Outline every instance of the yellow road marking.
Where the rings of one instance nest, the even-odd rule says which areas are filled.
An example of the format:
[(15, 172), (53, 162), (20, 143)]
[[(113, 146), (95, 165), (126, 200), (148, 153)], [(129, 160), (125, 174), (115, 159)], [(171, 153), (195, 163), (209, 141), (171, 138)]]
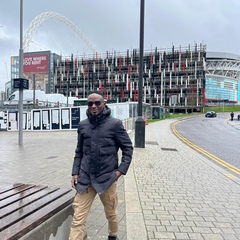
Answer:
[(239, 175), (240, 175), (240, 169), (228, 163), (214, 155), (201, 148), (185, 138), (180, 134), (179, 133), (176, 129), (176, 124), (180, 122), (176, 122), (172, 124), (172, 130), (176, 136), (188, 145), (201, 153), (208, 157), (222, 166), (235, 173)]
[(235, 178), (237, 177), (231, 174), (223, 174), (227, 177), (232, 179)]

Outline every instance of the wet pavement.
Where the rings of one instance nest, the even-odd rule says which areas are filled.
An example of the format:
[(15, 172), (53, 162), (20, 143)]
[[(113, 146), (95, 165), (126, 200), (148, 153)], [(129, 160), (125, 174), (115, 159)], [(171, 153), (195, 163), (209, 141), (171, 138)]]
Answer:
[[(119, 221), (120, 225), (119, 236), (120, 240), (149, 240), (164, 239), (217, 240), (226, 239), (231, 240), (240, 239), (240, 190), (239, 179), (233, 176), (226, 170), (211, 162), (205, 157), (185, 144), (174, 135), (171, 129), (171, 125), (175, 120), (165, 120), (155, 123), (151, 123), (146, 126), (146, 137), (145, 148), (135, 148), (132, 164), (127, 174), (118, 181), (119, 199)], [(18, 132), (10, 132), (0, 131), (0, 187), (18, 182), (70, 188), (72, 161), (76, 145), (77, 131), (23, 132), (23, 146), (18, 146)], [(107, 223), (105, 219), (103, 208), (98, 197), (92, 206), (87, 225), (88, 239), (107, 239)]]
[[(64, 188), (71, 188), (71, 171), (76, 144), (77, 134), (76, 129), (75, 131), (33, 132), (31, 131), (23, 132), (23, 146), (18, 146), (18, 132), (13, 132), (1, 131), (0, 134), (0, 188), (15, 183), (25, 183)], [(87, 227), (88, 239), (107, 239), (107, 222), (104, 214), (103, 207), (98, 197), (92, 206), (87, 223)], [(119, 205), (118, 209), (119, 213), (119, 239), (124, 240), (126, 239), (126, 231), (124, 191), (124, 179), (122, 178), (118, 181)], [(73, 196), (75, 192), (73, 189)]]

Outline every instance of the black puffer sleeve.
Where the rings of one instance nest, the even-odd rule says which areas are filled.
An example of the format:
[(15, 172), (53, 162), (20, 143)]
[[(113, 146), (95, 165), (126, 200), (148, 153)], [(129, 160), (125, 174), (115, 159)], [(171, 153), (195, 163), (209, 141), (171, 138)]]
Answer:
[(119, 171), (125, 175), (127, 172), (130, 165), (132, 159), (133, 149), (132, 143), (128, 134), (124, 128), (122, 123), (121, 120), (118, 120), (116, 126), (115, 131), (115, 138), (119, 148), (121, 149), (122, 153), (121, 162), (118, 168), (118, 172)]

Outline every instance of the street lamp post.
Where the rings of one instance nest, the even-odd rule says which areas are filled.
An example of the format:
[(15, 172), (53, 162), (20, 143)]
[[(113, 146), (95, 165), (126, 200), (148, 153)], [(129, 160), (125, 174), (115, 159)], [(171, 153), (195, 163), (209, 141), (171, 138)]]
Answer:
[(139, 56), (139, 80), (138, 99), (138, 117), (135, 123), (135, 147), (142, 148), (146, 147), (145, 146), (145, 122), (143, 118), (142, 109), (142, 103), (143, 79), (143, 61), (144, 41), (144, 0), (141, 0), (140, 13), (140, 37)]
[(34, 110), (36, 106), (36, 85), (35, 74), (33, 74), (33, 106)]
[[(22, 35), (23, 29), (23, 0), (20, 0), (20, 41), (19, 58), (19, 78), (23, 78), (23, 33)], [(23, 88), (19, 88), (19, 101), (18, 105), (19, 117), (19, 145), (23, 145)]]
[(67, 80), (67, 108), (69, 104), (69, 80)]

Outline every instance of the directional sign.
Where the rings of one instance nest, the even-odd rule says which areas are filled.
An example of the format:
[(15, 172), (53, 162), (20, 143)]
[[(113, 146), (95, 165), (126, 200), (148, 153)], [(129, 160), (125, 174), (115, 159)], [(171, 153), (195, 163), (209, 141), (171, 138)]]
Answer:
[(29, 87), (29, 83), (28, 79), (22, 79), (22, 88), (24, 89), (28, 89)]
[(17, 78), (12, 80), (14, 80), (13, 88), (14, 86), (14, 88), (23, 89), (28, 89), (29, 87), (29, 83), (28, 79), (21, 78)]
[(21, 82), (19, 78), (15, 79), (14, 78), (14, 83), (13, 87), (16, 88), (20, 88), (21, 84)]

